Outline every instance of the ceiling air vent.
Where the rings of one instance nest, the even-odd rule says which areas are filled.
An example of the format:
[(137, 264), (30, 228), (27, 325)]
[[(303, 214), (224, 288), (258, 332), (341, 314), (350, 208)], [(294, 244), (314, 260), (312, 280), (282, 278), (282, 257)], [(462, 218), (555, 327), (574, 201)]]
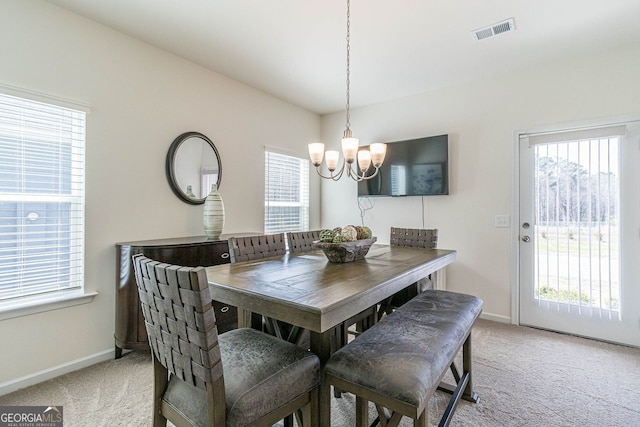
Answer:
[(514, 18), (511, 18), (504, 21), (496, 23), (490, 26), (472, 31), (471, 34), (474, 40), (478, 41), (484, 39), (492, 37), (496, 35), (515, 30), (515, 25)]

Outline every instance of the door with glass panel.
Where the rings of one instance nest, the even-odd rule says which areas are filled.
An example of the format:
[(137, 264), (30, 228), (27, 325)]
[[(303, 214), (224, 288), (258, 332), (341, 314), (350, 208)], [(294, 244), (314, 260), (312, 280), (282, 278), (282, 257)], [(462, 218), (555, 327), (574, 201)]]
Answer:
[(519, 320), (521, 324), (614, 342), (640, 346), (640, 121), (597, 127), (520, 135), (520, 162), (519, 191), (520, 205), (519, 234)]

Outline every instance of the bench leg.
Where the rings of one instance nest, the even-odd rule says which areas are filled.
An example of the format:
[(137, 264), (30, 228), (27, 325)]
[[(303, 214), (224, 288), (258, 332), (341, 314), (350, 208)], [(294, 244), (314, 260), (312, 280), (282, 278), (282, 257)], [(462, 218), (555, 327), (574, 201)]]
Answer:
[[(460, 384), (463, 378), (466, 382), (464, 389), (460, 397), (464, 400), (474, 403), (478, 403), (480, 399), (477, 393), (473, 392), (472, 377), (472, 367), (471, 344), (471, 335), (469, 335), (463, 345), (463, 362), (462, 379), (458, 372), (454, 363), (451, 364), (450, 368), (455, 380), (457, 386)], [(445, 383), (441, 382), (437, 388), (438, 390), (446, 392), (450, 394), (454, 394), (457, 387)]]
[(368, 401), (356, 395), (356, 427), (368, 427)]
[(450, 367), (456, 383), (455, 387), (445, 383), (441, 383), (436, 389), (452, 394), (452, 396), (439, 423), (439, 427), (444, 427), (448, 426), (450, 422), (459, 400), (463, 399), (474, 403), (478, 403), (480, 397), (473, 391), (472, 380), (472, 367), (471, 344), (471, 334), (470, 332), (463, 344), (462, 349), (463, 366), (462, 375), (459, 374), (453, 362)]
[(469, 374), (465, 372), (462, 376), (457, 386), (453, 391), (452, 396), (437, 427), (447, 427), (451, 421), (458, 403), (461, 397), (464, 390), (468, 384)]
[(417, 420), (414, 420), (414, 427), (427, 427), (428, 425), (428, 405), (427, 405), (422, 413)]
[(479, 403), (479, 396), (473, 391), (472, 374), (472, 359), (471, 336), (470, 332), (469, 335), (465, 341), (463, 345), (463, 373), (468, 373), (468, 381), (462, 395), (462, 399), (475, 403)]
[(310, 402), (308, 403), (302, 408), (296, 412), (296, 419), (298, 427), (318, 427), (318, 395), (320, 389), (316, 388), (309, 392), (309, 396)]

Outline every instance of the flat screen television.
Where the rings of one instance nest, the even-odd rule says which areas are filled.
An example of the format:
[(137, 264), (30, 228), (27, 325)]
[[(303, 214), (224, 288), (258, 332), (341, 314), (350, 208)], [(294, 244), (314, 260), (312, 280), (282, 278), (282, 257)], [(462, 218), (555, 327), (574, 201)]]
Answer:
[[(387, 143), (386, 157), (376, 177), (358, 183), (358, 196), (421, 196), (444, 195), (449, 194), (448, 164), (448, 135), (441, 135)], [(372, 166), (367, 173), (371, 174), (373, 170)]]

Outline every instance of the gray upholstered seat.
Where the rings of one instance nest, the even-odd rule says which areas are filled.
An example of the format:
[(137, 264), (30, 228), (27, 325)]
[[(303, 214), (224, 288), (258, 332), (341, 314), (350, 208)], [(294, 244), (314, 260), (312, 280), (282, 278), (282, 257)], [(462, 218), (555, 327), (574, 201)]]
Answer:
[[(416, 419), (423, 415), (429, 398), (439, 385), (444, 374), (452, 364), (453, 359), (463, 344), (467, 342), (471, 329), (482, 309), (482, 301), (474, 296), (444, 291), (427, 290), (416, 297), (363, 333), (358, 338), (332, 355), (325, 367), (325, 372), (330, 383), (393, 410)], [(467, 365), (464, 370), (472, 370)]]
[[(219, 344), (225, 381), (227, 426), (242, 426), (249, 425), (267, 414), (272, 408), (281, 406), (312, 389), (318, 384), (320, 371), (317, 357), (313, 354), (287, 342), (253, 329), (243, 328), (230, 331), (219, 336)], [(194, 425), (206, 425), (207, 407), (206, 394), (203, 390), (188, 384), (174, 377), (170, 382), (164, 397), (166, 403), (182, 409), (187, 405), (192, 406), (189, 412), (197, 421)]]
[(318, 390), (320, 381), (320, 364), (317, 356), (293, 344), (252, 329), (237, 329), (218, 336), (215, 317), (205, 271), (202, 267), (191, 268), (159, 263), (137, 254), (133, 259), (141, 304), (148, 336), (153, 351), (154, 369), (154, 427), (166, 425), (167, 419), (180, 426), (269, 426), (286, 417), (290, 426), (292, 413), (299, 415), (299, 425), (308, 426), (317, 415)]

